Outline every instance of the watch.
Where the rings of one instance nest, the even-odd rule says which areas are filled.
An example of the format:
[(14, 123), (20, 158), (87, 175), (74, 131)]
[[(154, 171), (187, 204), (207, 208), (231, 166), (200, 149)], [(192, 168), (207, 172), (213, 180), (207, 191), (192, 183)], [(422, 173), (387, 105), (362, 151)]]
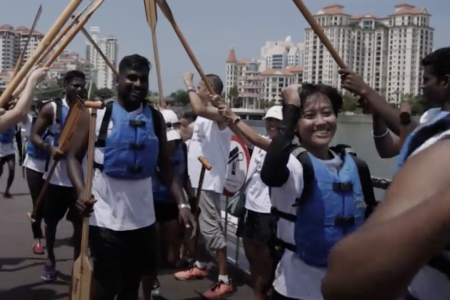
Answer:
[(184, 203), (183, 204), (179, 204), (178, 207), (179, 209), (186, 208), (190, 210), (191, 208), (192, 207), (188, 204)]
[(196, 88), (192, 86), (190, 88), (189, 86), (187, 90), (189, 92), (187, 93), (192, 92), (196, 92)]
[(232, 121), (234, 125), (235, 124), (238, 124), (241, 120), (241, 119), (239, 116)]

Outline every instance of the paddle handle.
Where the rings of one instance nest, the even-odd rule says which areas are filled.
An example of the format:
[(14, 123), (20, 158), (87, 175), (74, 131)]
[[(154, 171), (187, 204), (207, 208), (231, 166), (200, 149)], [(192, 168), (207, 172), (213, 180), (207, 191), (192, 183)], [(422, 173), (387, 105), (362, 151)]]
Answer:
[(202, 165), (202, 167), (209, 171), (210, 170), (212, 169), (211, 165), (209, 163), (206, 159), (206, 158), (200, 156), (199, 158), (198, 156), (198, 159)]

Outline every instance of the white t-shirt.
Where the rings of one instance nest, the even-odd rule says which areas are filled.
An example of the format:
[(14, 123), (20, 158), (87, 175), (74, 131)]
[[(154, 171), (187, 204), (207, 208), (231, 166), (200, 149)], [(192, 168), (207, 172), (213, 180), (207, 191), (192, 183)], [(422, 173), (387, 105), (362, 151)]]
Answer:
[[(106, 175), (99, 170), (95, 169), (93, 181), (92, 193), (97, 201), (94, 206), (94, 211), (90, 218), (90, 225), (106, 228), (117, 231), (122, 231), (133, 230), (146, 227), (155, 223), (155, 217), (152, 186), (152, 177), (136, 180), (124, 180), (110, 177)], [(98, 137), (105, 110), (97, 110), (96, 131), (96, 140)], [(94, 161), (102, 165), (104, 161), (104, 150), (101, 148), (95, 148)], [(131, 115), (136, 115), (142, 112), (142, 107), (137, 110), (129, 113)], [(108, 127), (108, 135), (112, 130), (114, 125), (111, 120)]]
[(446, 111), (442, 111), (442, 109), (440, 108), (431, 108), (422, 114), (422, 115), (419, 122), (422, 123), (426, 123), (431, 121), (438, 117), (444, 116), (445, 115), (449, 113)]
[(217, 122), (201, 117), (196, 118), (193, 134), (189, 145), (188, 158), (188, 167), (192, 185), (194, 188), (198, 188), (198, 184), (202, 165), (198, 160), (199, 155), (203, 157), (209, 162), (212, 167), (211, 171), (206, 171), (203, 183), (202, 190), (213, 191), (222, 195), (223, 191), (231, 142), (232, 131), (227, 127), (224, 131), (219, 129)]
[[(61, 159), (58, 163), (54, 173), (50, 180), (50, 184), (61, 186), (72, 187), (72, 184), (68, 176), (66, 159)], [(52, 105), (54, 118), (53, 123), (49, 128), (49, 132), (55, 133), (59, 130), (63, 131), (61, 130), (64, 124), (60, 124), (56, 123), (57, 106), (55, 102), (51, 102), (50, 105)], [(53, 163), (53, 159), (51, 158), (48, 164), (47, 169), (44, 174), (43, 178), (46, 179), (51, 168)], [(69, 108), (67, 103), (65, 99), (62, 100), (62, 105)]]
[[(29, 156), (26, 154), (23, 164), (23, 166), (34, 171), (41, 173), (45, 173), (46, 164), (46, 160), (37, 159)], [(27, 143), (31, 143), (29, 139), (31, 133), (32, 123), (32, 117), (29, 113), (27, 116), (27, 121), (21, 123), (21, 131), (22, 137), (26, 137), (28, 139)], [(49, 144), (53, 144), (53, 138), (49, 136), (45, 139)], [(26, 145), (25, 148), (26, 150)]]
[[(326, 273), (326, 268), (313, 267), (304, 263), (293, 251), (285, 250), (276, 270), (273, 286), (278, 293), (286, 297), (290, 298), (306, 300), (324, 300), (321, 291), (321, 282)], [(302, 192), (304, 187), (303, 168), (297, 158), (291, 155), (288, 162), (287, 166), (290, 171), (288, 180), (281, 188), (271, 188), (271, 197), (272, 205), (279, 211), (295, 215), (297, 208), (293, 206), (295, 200)], [(294, 233), (296, 223), (280, 218), (277, 224), (277, 237), (288, 243), (295, 244)], [(335, 155), (334, 159), (321, 162), (329, 169), (336, 172), (343, 162), (339, 156)]]
[[(409, 286), (409, 290), (412, 295), (419, 299), (430, 300), (446, 300), (450, 299), (450, 279), (446, 275), (427, 265), (418, 272)], [(428, 140), (420, 147), (412, 153), (412, 156), (424, 150), (440, 140), (444, 138), (448, 138), (450, 135), (450, 129), (433, 137)], [(444, 252), (444, 254), (450, 261), (450, 252)], [(433, 116), (436, 117), (443, 112), (439, 111)]]
[(246, 181), (247, 185), (245, 193), (246, 196), (245, 209), (260, 213), (270, 213), (272, 206), (269, 193), (269, 187), (263, 183), (260, 177), (260, 172), (266, 155), (266, 151), (256, 147), (254, 148), (250, 162)]

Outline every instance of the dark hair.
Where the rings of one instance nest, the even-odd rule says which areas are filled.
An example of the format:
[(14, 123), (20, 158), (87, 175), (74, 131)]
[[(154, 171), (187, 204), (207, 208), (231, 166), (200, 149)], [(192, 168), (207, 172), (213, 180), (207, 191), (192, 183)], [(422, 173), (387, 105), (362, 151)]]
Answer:
[(219, 76), (214, 74), (208, 74), (206, 75), (205, 75), (212, 88), (217, 95), (221, 95), (223, 90), (223, 83)]
[(148, 59), (142, 56), (137, 54), (133, 54), (133, 55), (126, 56), (120, 61), (119, 66), (119, 73), (122, 74), (126, 71), (129, 70), (146, 69), (149, 73), (151, 68), (151, 64)]
[(76, 78), (82, 79), (85, 80), (85, 74), (82, 72), (78, 70), (74, 70), (67, 72), (64, 77), (64, 81), (63, 81), (65, 85), (66, 85), (72, 81)]
[(330, 99), (332, 105), (333, 113), (337, 116), (342, 107), (343, 103), (342, 95), (334, 88), (330, 86), (322, 84), (314, 84), (306, 83), (302, 85), (301, 90), (299, 94), (302, 108), (304, 107), (304, 104), (310, 96), (317, 94), (322, 94), (326, 96)]
[(450, 75), (450, 47), (447, 47), (436, 50), (428, 55), (422, 59), (421, 63), (423, 67), (428, 66), (432, 67), (432, 72), (434, 76), (435, 76), (440, 80), (444, 79), (444, 77)]
[(182, 117), (186, 119), (190, 119), (194, 121), (196, 120), (197, 116), (194, 112), (190, 111), (186, 112), (185, 112)]

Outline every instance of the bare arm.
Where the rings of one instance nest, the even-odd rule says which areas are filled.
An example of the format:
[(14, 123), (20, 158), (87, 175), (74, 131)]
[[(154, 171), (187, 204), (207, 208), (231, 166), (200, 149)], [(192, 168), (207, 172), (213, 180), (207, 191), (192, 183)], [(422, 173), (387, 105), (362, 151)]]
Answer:
[(40, 114), (38, 115), (35, 123), (31, 130), (30, 136), (30, 140), (37, 148), (45, 150), (48, 152), (51, 150), (52, 146), (45, 142), (41, 137), (47, 128), (51, 126), (53, 122), (54, 116), (53, 108), (51, 103), (47, 103), (41, 110)]
[(390, 158), (394, 157), (398, 155), (401, 147), (399, 138), (391, 133), (383, 120), (377, 113), (372, 114), (373, 120), (373, 135), (374, 141), (377, 151), (381, 158)]
[(26, 86), (22, 95), (14, 108), (5, 112), (5, 114), (0, 117), (0, 132), (3, 132), (9, 128), (17, 124), (22, 121), (27, 114), (30, 109), (33, 98), (34, 91), (38, 82), (35, 78), (30, 78), (27, 82)]
[(450, 223), (449, 213), (450, 209), (450, 175), (447, 171), (450, 167), (450, 155), (448, 151), (450, 144), (450, 140), (443, 140), (407, 160), (400, 172), (395, 176), (392, 184), (387, 191), (386, 198), (363, 226), (356, 232), (343, 240), (331, 251), (328, 271), (323, 283), (322, 290), (327, 300), (351, 300), (355, 299), (380, 300), (393, 300), (402, 295), (413, 277), (431, 256), (443, 250), (449, 241)]
[(88, 148), (89, 138), (90, 116), (90, 111), (87, 109), (81, 112), (77, 120), (77, 126), (71, 139), (71, 146), (66, 160), (67, 164), (67, 170), (69, 178), (72, 184), (76, 191), (79, 198), (84, 197), (85, 187), (85, 183), (83, 170), (82, 165), (83, 160), (86, 155)]
[(237, 123), (231, 122), (229, 126), (232, 131), (236, 133), (236, 132), (240, 132), (240, 134), (244, 136), (247, 141), (251, 144), (267, 152), (268, 151), (271, 140), (263, 137), (261, 136), (254, 130), (243, 121), (242, 120)]

